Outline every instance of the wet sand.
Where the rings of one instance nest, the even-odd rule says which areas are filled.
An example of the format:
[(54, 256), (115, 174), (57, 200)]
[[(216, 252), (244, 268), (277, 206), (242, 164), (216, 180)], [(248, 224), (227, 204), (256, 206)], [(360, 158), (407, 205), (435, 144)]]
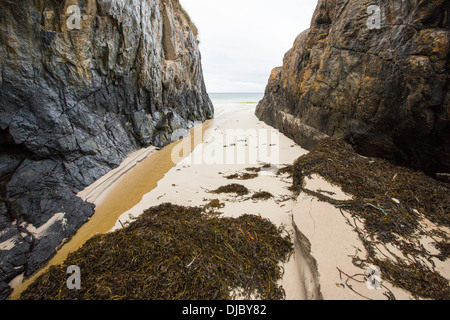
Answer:
[[(129, 155), (117, 169), (113, 170), (78, 194), (79, 197), (96, 205), (94, 215), (77, 231), (75, 235), (59, 248), (57, 252), (45, 266), (23, 282), (22, 275), (16, 278), (9, 284), (15, 289), (9, 299), (18, 299), (20, 295), (31, 283), (51, 266), (61, 264), (70, 252), (74, 252), (95, 234), (108, 232), (115, 224), (120, 215), (140, 202), (143, 196), (156, 187), (158, 182), (174, 165), (171, 159), (172, 150), (181, 142), (177, 141), (157, 151), (155, 147), (151, 147), (137, 151)], [(206, 133), (211, 123), (209, 121), (191, 130), (190, 134), (193, 135), (196, 130)], [(189, 146), (190, 152), (196, 147), (194, 139), (192, 139), (193, 144)]]

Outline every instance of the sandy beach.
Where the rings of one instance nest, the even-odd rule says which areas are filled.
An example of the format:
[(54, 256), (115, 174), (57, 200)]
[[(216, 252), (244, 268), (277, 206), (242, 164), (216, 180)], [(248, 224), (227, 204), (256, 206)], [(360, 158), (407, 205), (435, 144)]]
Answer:
[[(365, 270), (354, 265), (353, 259), (367, 255), (358, 233), (364, 232), (363, 223), (355, 219), (344, 210), (304, 192), (296, 194), (289, 190), (292, 185), (292, 177), (283, 169), (308, 152), (278, 131), (258, 120), (254, 113), (255, 103), (217, 103), (215, 119), (192, 129), (189, 136), (161, 150), (152, 147), (137, 151), (129, 156), (120, 167), (112, 171), (81, 192), (78, 196), (97, 205), (95, 215), (57, 254), (48, 265), (60, 263), (94, 234), (114, 231), (125, 227), (149, 208), (165, 203), (201, 207), (217, 199), (221, 205), (219, 211), (223, 217), (238, 217), (244, 214), (258, 215), (285, 229), (294, 243), (294, 252), (287, 263), (283, 264), (284, 274), (280, 283), (286, 291), (286, 300), (314, 300), (319, 299), (336, 300), (385, 299), (392, 294), (397, 299), (413, 299), (412, 295), (404, 290), (395, 287), (386, 281), (381, 282), (383, 286), (377, 290), (366, 281), (369, 275)], [(318, 175), (313, 175), (305, 180), (304, 188), (335, 200), (348, 200), (353, 198)], [(234, 183), (242, 185), (251, 191), (248, 195), (222, 194), (210, 193), (215, 189)], [(436, 261), (437, 267), (448, 279), (450, 275), (449, 263)], [(402, 255), (395, 249), (380, 245), (378, 251), (393, 254), (396, 259)], [(258, 192), (268, 192), (273, 196), (268, 199), (252, 199), (251, 195)], [(35, 277), (33, 277), (15, 291), (12, 298), (17, 296)], [(423, 244), (432, 251), (431, 239), (423, 238)]]
[[(297, 202), (292, 197), (292, 192), (288, 190), (292, 182), (286, 175), (277, 176), (278, 169), (290, 164), (301, 155), (308, 152), (271, 127), (258, 120), (254, 114), (255, 104), (216, 104), (216, 116), (206, 134), (203, 143), (198, 145), (191, 155), (180, 162), (175, 166), (158, 182), (158, 186), (143, 197), (141, 201), (135, 206), (121, 215), (112, 231), (125, 226), (149, 207), (168, 202), (175, 204), (187, 206), (204, 206), (212, 200), (217, 198), (225, 206), (219, 210), (226, 217), (236, 217), (243, 214), (259, 215), (268, 219), (278, 226), (284, 226), (289, 233), (293, 234), (291, 212)], [(286, 299), (305, 299), (306, 295), (302, 281), (299, 277), (298, 269), (301, 258), (297, 255), (293, 255), (285, 267), (285, 274), (282, 284), (286, 291)], [(217, 195), (208, 192), (231, 183), (238, 183), (246, 187), (253, 192), (265, 191), (270, 193), (275, 197), (264, 201), (252, 201), (249, 196)], [(220, 158), (224, 159), (223, 163), (217, 164), (205, 164), (208, 160), (208, 148), (215, 149), (235, 148), (235, 161), (225, 161), (227, 150), (222, 157), (218, 157), (216, 162), (220, 162)], [(263, 166), (270, 163), (270, 167), (262, 168), (257, 177), (253, 179), (243, 180), (224, 178), (234, 174), (245, 173), (247, 168)], [(255, 133), (260, 133), (260, 129), (262, 134), (256, 139), (258, 143), (253, 145), (249, 142)], [(257, 152), (256, 161), (249, 154), (260, 148), (265, 151), (261, 153)], [(238, 154), (247, 154), (245, 160), (238, 164)], [(227, 133), (233, 137), (227, 137)]]
[[(277, 174), (278, 170), (293, 163), (296, 159), (307, 152), (291, 140), (271, 127), (259, 121), (254, 114), (254, 104), (217, 104), (216, 109), (217, 115), (204, 139), (188, 157), (178, 163), (158, 182), (158, 186), (143, 197), (138, 204), (121, 215), (112, 231), (121, 228), (138, 216), (147, 208), (167, 202), (187, 206), (204, 206), (214, 199), (218, 199), (224, 206), (219, 210), (225, 217), (236, 217), (245, 213), (259, 215), (268, 219), (278, 226), (283, 226), (291, 235), (295, 245), (295, 252), (284, 266), (285, 273), (281, 283), (286, 291), (286, 299), (291, 300), (318, 299), (356, 299), (385, 299), (391, 294), (397, 299), (414, 299), (411, 294), (384, 281), (381, 288), (376, 289), (365, 281), (369, 275), (365, 270), (355, 266), (352, 261), (358, 256), (364, 257), (366, 253), (358, 234), (363, 229), (363, 223), (352, 218), (350, 214), (303, 192), (294, 197), (292, 192), (287, 189), (293, 184), (288, 174)], [(347, 200), (353, 198), (317, 175), (312, 175), (306, 182), (305, 189), (317, 192), (336, 200)], [(240, 183), (253, 192), (265, 191), (271, 193), (274, 197), (268, 200), (256, 201), (247, 196), (217, 195), (209, 192), (230, 183)], [(236, 153), (248, 155), (242, 163), (224, 161), (220, 164), (212, 163), (210, 151), (229, 148), (236, 147)], [(238, 178), (252, 167), (262, 168), (257, 177), (245, 181)], [(437, 269), (449, 278), (449, 263), (444, 263), (436, 259)], [(267, 140), (259, 137), (257, 145), (248, 143), (256, 132), (263, 136), (265, 131), (273, 136)], [(263, 148), (267, 145), (271, 146), (256, 157), (256, 163), (249, 154), (255, 149)], [(389, 248), (395, 259), (404, 258), (396, 248)], [(380, 252), (387, 252), (385, 246), (379, 245)], [(227, 159), (226, 154), (213, 159)], [(424, 239), (423, 244), (429, 244), (432, 239)], [(231, 175), (238, 175), (236, 179), (226, 179)], [(428, 250), (434, 250), (428, 245)]]

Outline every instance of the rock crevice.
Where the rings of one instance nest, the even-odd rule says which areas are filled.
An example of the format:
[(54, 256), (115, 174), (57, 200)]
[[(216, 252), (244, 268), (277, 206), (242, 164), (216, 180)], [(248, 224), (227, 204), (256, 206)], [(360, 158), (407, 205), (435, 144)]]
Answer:
[[(70, 237), (93, 213), (94, 206), (79, 199), (76, 194), (115, 167), (131, 152), (150, 145), (161, 147), (171, 142), (171, 133), (178, 129), (186, 129), (213, 117), (213, 107), (205, 89), (196, 34), (177, 0), (68, 0), (64, 1), (13, 0), (0, 2), (0, 218), (0, 298), (5, 298), (10, 290), (6, 282), (23, 272), (27, 277), (50, 257), (63, 239)], [(20, 230), (39, 229), (57, 214), (62, 214), (63, 218), (55, 220), (39, 238), (30, 238), (29, 233)]]

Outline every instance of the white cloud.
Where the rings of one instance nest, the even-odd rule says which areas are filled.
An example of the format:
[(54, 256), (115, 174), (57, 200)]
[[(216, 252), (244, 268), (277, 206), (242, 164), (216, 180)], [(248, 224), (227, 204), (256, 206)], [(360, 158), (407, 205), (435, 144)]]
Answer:
[(202, 63), (208, 92), (263, 92), (272, 68), (282, 65), (283, 56), (292, 46), (296, 36), (309, 27), (313, 12), (318, 0), (179, 0), (199, 29), (200, 48), (202, 55)]

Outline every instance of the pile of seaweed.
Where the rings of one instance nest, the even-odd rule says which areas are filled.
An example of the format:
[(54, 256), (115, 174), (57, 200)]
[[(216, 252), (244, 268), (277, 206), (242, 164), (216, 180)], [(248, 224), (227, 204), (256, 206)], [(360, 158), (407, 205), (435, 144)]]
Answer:
[[(96, 236), (91, 239), (79, 250), (70, 254), (62, 265), (52, 267), (35, 281), (22, 295), (22, 299), (33, 299), (105, 300), (109, 299), (126, 300), (161, 300), (234, 299), (233, 292), (238, 292), (246, 298), (275, 299), (283, 299), (285, 295), (284, 289), (277, 283), (282, 277), (282, 268), (279, 263), (287, 260), (293, 250), (289, 235), (266, 219), (252, 215), (243, 215), (238, 218), (224, 218), (207, 214), (200, 208), (164, 204), (157, 207), (151, 208), (126, 228), (110, 233)], [(70, 265), (77, 265), (81, 271), (81, 290), (68, 290), (66, 283), (69, 276), (65, 273)]]
[(225, 193), (235, 193), (235, 194), (240, 196), (247, 195), (249, 192), (248, 188), (240, 184), (232, 183), (234, 184), (229, 184), (225, 186), (222, 186), (215, 190), (209, 192), (218, 194)]
[(267, 200), (274, 197), (273, 196), (271, 193), (264, 191), (259, 191), (252, 195), (251, 199), (256, 200)]
[[(449, 282), (427, 264), (434, 265), (432, 258), (437, 258), (444, 262), (449, 256), (449, 235), (441, 230), (426, 230), (418, 223), (425, 218), (439, 226), (450, 227), (450, 185), (432, 178), (422, 173), (403, 167), (396, 166), (383, 159), (362, 157), (356, 153), (350, 145), (340, 139), (330, 138), (322, 141), (309, 153), (298, 159), (293, 165), (293, 189), (304, 191), (347, 211), (364, 222), (364, 234), (360, 233), (360, 237), (368, 253), (366, 261), (354, 261), (355, 264), (368, 263), (381, 267), (383, 277), (395, 285), (409, 291), (416, 297), (436, 299), (450, 299)], [(315, 173), (323, 177), (331, 183), (340, 186), (343, 191), (354, 196), (352, 201), (336, 201), (303, 188), (304, 178)], [(377, 258), (376, 245), (380, 243), (392, 244), (408, 257), (408, 261), (401, 260), (397, 261)], [(417, 240), (419, 236), (427, 235), (435, 240), (434, 246), (441, 252), (437, 255), (430, 254)]]
[(230, 179), (244, 180), (248, 180), (253, 179), (257, 177), (258, 177), (258, 173), (250, 173), (246, 172), (242, 174), (234, 174), (224, 177), (227, 179), (232, 180)]
[[(245, 186), (238, 184), (227, 184), (229, 185), (222, 186), (215, 190), (208, 192), (213, 193), (219, 194), (226, 193), (233, 193), (237, 195), (238, 196), (242, 196), (246, 195), (250, 192)], [(272, 194), (266, 191), (259, 191), (255, 193), (248, 199), (257, 200), (255, 201), (262, 200), (267, 200), (274, 197)], [(216, 203), (219, 200), (213, 200), (215, 205)], [(206, 207), (211, 207), (211, 203)]]

